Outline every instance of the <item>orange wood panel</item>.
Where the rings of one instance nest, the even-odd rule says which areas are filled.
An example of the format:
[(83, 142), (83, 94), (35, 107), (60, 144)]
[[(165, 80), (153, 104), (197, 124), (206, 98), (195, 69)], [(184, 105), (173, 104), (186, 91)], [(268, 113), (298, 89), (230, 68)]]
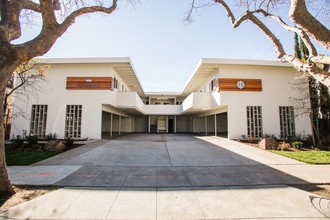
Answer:
[(219, 78), (219, 82), (218, 80), (219, 86), (219, 92), (224, 91), (262, 91), (262, 80), (260, 79), (248, 79), (230, 78)]
[(66, 88), (68, 90), (112, 90), (112, 77), (67, 77)]

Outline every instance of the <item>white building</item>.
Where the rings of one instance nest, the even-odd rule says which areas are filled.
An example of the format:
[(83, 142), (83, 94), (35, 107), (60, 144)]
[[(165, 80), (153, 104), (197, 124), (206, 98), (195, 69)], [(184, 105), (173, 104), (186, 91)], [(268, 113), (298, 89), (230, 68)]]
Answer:
[(79, 139), (83, 138), (100, 139), (124, 133), (137, 132), (153, 133), (157, 132), (176, 133), (185, 132), (225, 136), (231, 139), (239, 139), (243, 137), (259, 138), (265, 134), (271, 134), (284, 137), (300, 134), (311, 134), (308, 115), (297, 115), (295, 107), (290, 98), (298, 93), (294, 88), (296, 73), (293, 68), (280, 62), (270, 61), (237, 60), (215, 59), (202, 59), (180, 93), (145, 93), (142, 87), (129, 58), (91, 58), (67, 59), (46, 59), (39, 62), (50, 64), (51, 68), (46, 72), (46, 82), (40, 82), (44, 92), (25, 100), (15, 99), (15, 109), (24, 109), (28, 117), (18, 117), (14, 119), (11, 132), (11, 136), (27, 134), (37, 135), (42, 138), (49, 133), (55, 133), (61, 138), (70, 137)]

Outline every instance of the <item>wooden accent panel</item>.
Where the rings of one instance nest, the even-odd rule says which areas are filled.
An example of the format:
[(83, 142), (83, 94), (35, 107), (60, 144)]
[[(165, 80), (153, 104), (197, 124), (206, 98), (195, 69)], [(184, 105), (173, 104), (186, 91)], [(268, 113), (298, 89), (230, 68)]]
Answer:
[(219, 82), (218, 80), (219, 86), (219, 92), (224, 91), (262, 91), (262, 80), (260, 79), (248, 79), (230, 78), (219, 78)]
[(66, 88), (68, 90), (112, 90), (112, 77), (67, 77)]

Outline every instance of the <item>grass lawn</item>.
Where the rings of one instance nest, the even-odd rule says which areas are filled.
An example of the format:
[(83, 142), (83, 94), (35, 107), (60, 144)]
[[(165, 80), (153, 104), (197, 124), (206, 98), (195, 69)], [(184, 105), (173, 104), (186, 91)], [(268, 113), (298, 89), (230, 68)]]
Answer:
[(61, 153), (62, 152), (44, 151), (23, 151), (14, 149), (10, 147), (6, 147), (5, 152), (6, 158), (6, 162), (8, 166), (28, 165), (35, 163)]
[(298, 151), (294, 152), (288, 151), (277, 151), (273, 150), (271, 152), (287, 157), (300, 161), (310, 164), (330, 164), (330, 151), (321, 151), (317, 150), (303, 151)]

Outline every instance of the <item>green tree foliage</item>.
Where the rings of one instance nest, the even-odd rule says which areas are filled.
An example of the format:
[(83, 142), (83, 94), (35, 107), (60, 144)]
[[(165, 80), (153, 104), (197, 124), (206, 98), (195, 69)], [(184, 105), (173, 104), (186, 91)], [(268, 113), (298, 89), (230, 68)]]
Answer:
[[(329, 135), (330, 127), (330, 96), (328, 87), (322, 84), (317, 82), (316, 79), (309, 75), (308, 77), (309, 87), (309, 91), (311, 108), (310, 112), (313, 141), (313, 146), (321, 146), (320, 138)], [(304, 62), (308, 62), (309, 52), (306, 46), (303, 41), (300, 39), (296, 33), (294, 36), (294, 42), (295, 56), (300, 59)], [(322, 67), (327, 69), (327, 66)], [(321, 124), (319, 123), (321, 119)]]

